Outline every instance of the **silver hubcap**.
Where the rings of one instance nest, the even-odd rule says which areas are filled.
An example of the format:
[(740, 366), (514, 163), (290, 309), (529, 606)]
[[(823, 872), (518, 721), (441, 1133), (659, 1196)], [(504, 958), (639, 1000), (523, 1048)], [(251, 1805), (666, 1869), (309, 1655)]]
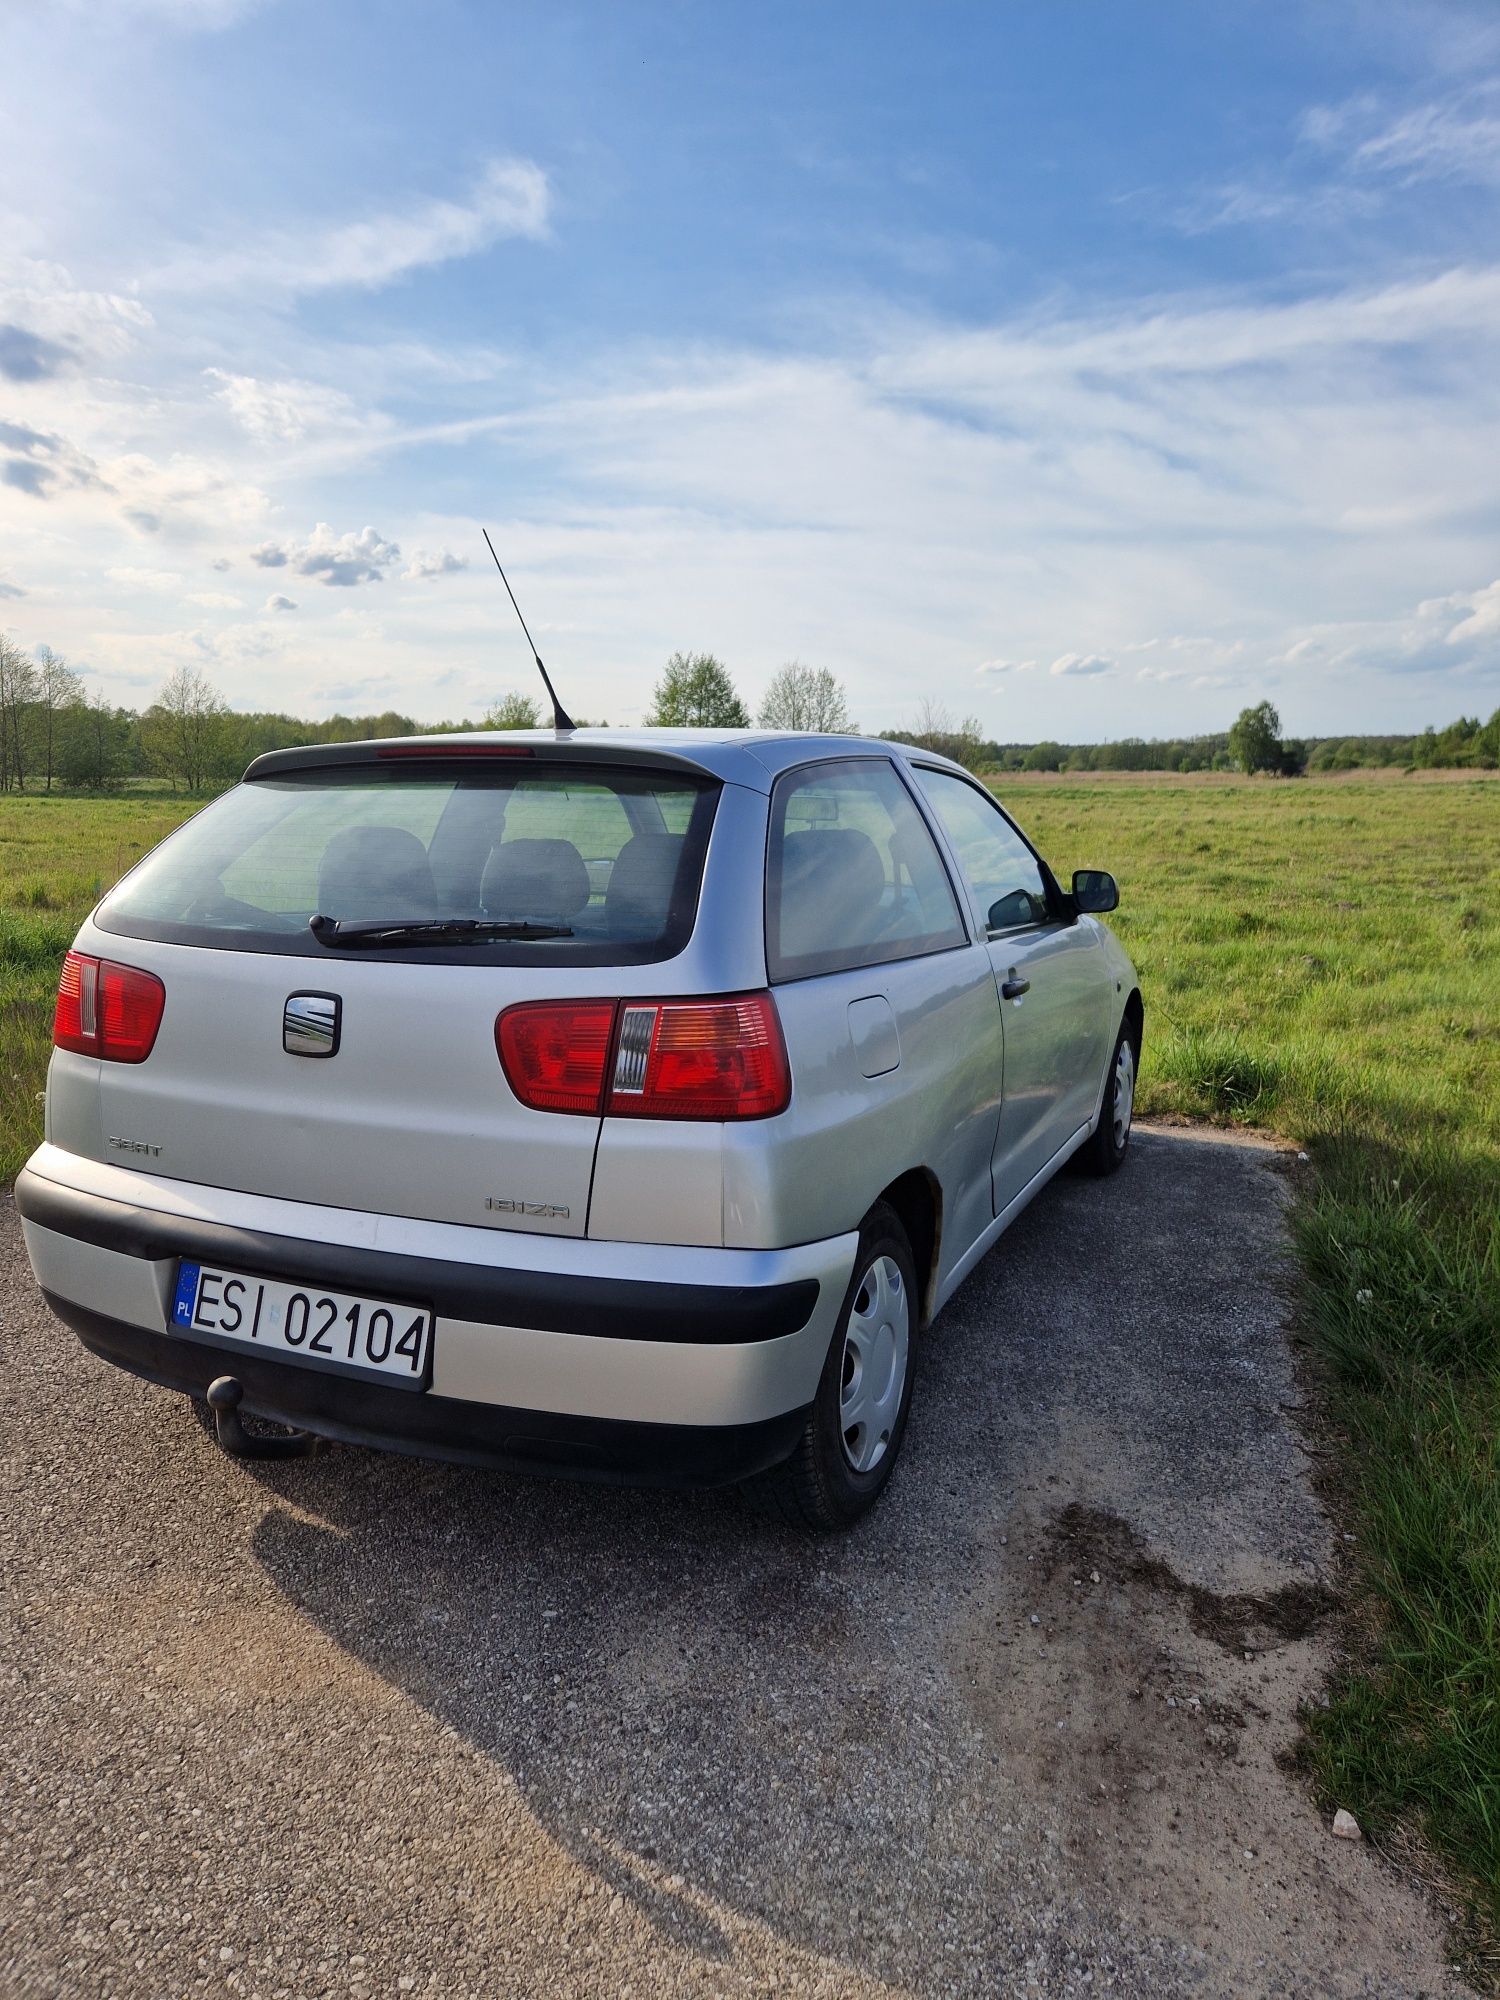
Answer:
[(1132, 1119), (1135, 1076), (1135, 1060), (1132, 1046), (1128, 1039), (1122, 1042), (1116, 1062), (1113, 1113), (1114, 1144), (1117, 1151), (1123, 1149), (1129, 1134)]
[(900, 1267), (890, 1256), (877, 1257), (864, 1274), (854, 1300), (842, 1355), (840, 1424), (845, 1457), (855, 1471), (866, 1472), (878, 1465), (887, 1450), (897, 1418), (906, 1376), (910, 1333), (910, 1305)]

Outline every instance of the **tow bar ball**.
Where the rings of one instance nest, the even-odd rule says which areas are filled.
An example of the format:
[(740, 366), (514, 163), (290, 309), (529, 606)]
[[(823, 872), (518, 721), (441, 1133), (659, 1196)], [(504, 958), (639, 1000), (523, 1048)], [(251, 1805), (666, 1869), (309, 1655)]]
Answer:
[(208, 1387), (207, 1400), (214, 1417), (217, 1442), (226, 1453), (240, 1458), (273, 1459), (307, 1456), (316, 1451), (321, 1441), (314, 1433), (294, 1429), (287, 1435), (266, 1436), (247, 1432), (238, 1413), (243, 1396), (243, 1386), (237, 1378), (225, 1375), (215, 1379)]

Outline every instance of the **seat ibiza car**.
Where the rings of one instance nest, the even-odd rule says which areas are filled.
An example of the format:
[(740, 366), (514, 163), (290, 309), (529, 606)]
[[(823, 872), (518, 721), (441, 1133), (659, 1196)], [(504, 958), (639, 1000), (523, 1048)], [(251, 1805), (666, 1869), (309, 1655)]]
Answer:
[[(1116, 906), (1113, 879), (1081, 871), (1066, 890), (989, 792), (955, 764), (896, 743), (741, 732), (579, 730), (319, 746), (272, 753), (132, 870), (86, 921), (61, 973), (43, 1143), (16, 1185), (29, 1255), (49, 1304), (97, 1356), (210, 1403), (229, 1448), (286, 1451), (322, 1436), (477, 1463), (671, 1484), (747, 1480), (797, 1522), (829, 1528), (857, 1518), (889, 1479), (907, 1427), (915, 1340), (1017, 1213), (1072, 1155), (1110, 1172), (1127, 1149), (1143, 1008), (1129, 959), (1097, 915)], [(245, 1428), (240, 1411), (293, 1428), (293, 1438)]]

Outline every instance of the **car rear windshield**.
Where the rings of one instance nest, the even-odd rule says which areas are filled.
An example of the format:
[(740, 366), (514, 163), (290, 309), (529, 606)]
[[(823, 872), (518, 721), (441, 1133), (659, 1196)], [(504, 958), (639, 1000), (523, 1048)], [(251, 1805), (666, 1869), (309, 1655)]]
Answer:
[[(497, 761), (478, 767), (364, 764), (287, 772), (242, 783), (180, 829), (126, 876), (95, 915), (101, 929), (130, 936), (228, 949), (328, 957), (310, 922), (337, 948), (377, 949), (384, 957), (441, 962), (628, 964), (664, 959), (682, 949), (692, 929), (718, 785), (673, 771), (550, 763), (544, 769)], [(372, 946), (374, 928), (412, 927)]]

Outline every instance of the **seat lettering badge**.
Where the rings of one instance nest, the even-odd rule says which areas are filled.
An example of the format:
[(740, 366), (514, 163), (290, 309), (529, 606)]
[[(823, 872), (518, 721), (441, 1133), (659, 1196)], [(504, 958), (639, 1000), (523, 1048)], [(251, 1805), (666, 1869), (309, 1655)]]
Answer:
[(570, 1218), (570, 1207), (561, 1205), (491, 1197), (486, 1197), (484, 1206), (488, 1210), (500, 1213), (546, 1218), (565, 1219)]
[(330, 1058), (338, 1052), (341, 1024), (341, 1003), (339, 995), (300, 991), (289, 996), (285, 1002), (283, 1018), (283, 1048), (286, 1053), (303, 1057)]

